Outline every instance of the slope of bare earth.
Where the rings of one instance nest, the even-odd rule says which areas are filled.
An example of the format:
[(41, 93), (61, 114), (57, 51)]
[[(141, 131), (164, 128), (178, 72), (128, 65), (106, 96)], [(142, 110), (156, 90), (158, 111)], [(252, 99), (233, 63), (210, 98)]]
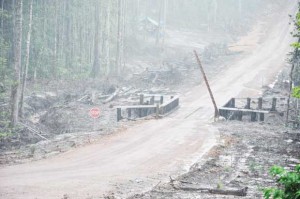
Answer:
[[(130, 199), (139, 198), (145, 199), (150, 198), (180, 198), (197, 199), (195, 198), (207, 199), (212, 198), (217, 199), (222, 198), (226, 199), (237, 198), (253, 199), (258, 198), (262, 198), (262, 189), (269, 187), (276, 187), (275, 181), (269, 174), (269, 169), (274, 165), (279, 165), (284, 167), (289, 170), (293, 169), (296, 165), (300, 163), (300, 135), (299, 131), (285, 128), (282, 122), (277, 123), (271, 122), (271, 124), (263, 123), (255, 123), (231, 121), (233, 122), (219, 122), (214, 125), (220, 129), (220, 143), (209, 152), (205, 158), (205, 163), (195, 164), (189, 172), (175, 179), (174, 186), (170, 183), (160, 184), (149, 192), (136, 195)], [(241, 190), (246, 187), (248, 188), (246, 196), (239, 196), (220, 194), (211, 194), (206, 190), (190, 190), (180, 189), (180, 187), (208, 188), (218, 190)]]
[[(177, 112), (163, 119), (143, 122), (118, 134), (107, 137), (97, 143), (62, 154), (52, 158), (20, 165), (6, 166), (0, 169), (0, 198), (23, 198), (61, 198), (65, 193), (71, 198), (96, 198), (109, 191), (113, 191), (122, 198), (129, 195), (146, 190), (160, 181), (167, 181), (169, 175), (176, 176), (187, 171), (191, 165), (216, 144), (219, 136), (218, 131), (210, 124), (209, 119), (213, 111), (204, 85), (199, 85), (181, 97), (181, 106)], [(216, 77), (210, 77), (213, 89), (219, 104), (223, 104), (228, 98), (238, 95), (242, 96), (259, 95), (262, 82), (257, 80), (263, 78), (269, 83), (275, 75), (284, 65), (286, 56), (291, 42), (289, 19), (286, 13), (295, 13), (296, 2), (288, 2), (283, 4), (280, 11), (272, 15), (271, 20), (264, 25), (265, 34), (259, 35), (262, 39), (252, 51), (233, 63)]]

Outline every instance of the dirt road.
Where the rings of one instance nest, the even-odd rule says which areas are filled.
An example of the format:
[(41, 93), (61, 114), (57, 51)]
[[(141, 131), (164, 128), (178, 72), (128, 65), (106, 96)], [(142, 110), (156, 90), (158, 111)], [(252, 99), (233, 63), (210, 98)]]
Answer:
[[(52, 158), (30, 163), (0, 168), (0, 198), (12, 199), (55, 198), (61, 198), (66, 193), (72, 198), (100, 197), (109, 190), (118, 191), (118, 187), (126, 192), (116, 192), (117, 195), (123, 195), (145, 190), (161, 181), (167, 180), (169, 175), (176, 175), (185, 171), (217, 142), (218, 132), (210, 126), (211, 118), (213, 111), (207, 91), (203, 85), (192, 89), (181, 98), (181, 106), (178, 111), (163, 119), (143, 122), (123, 132), (105, 138), (97, 143), (68, 152)], [(291, 28), (288, 24), (289, 20), (288, 13), (295, 13), (296, 1), (283, 7), (280, 12), (273, 14), (272, 19), (260, 26), (261, 30), (255, 32), (259, 38), (249, 54), (242, 56), (240, 60), (227, 67), (228, 69), (219, 73), (218, 77), (209, 77), (219, 106), (233, 96), (250, 96), (259, 95), (263, 78), (265, 83), (273, 81), (275, 76), (285, 64), (286, 54), (290, 49), (289, 45), (292, 40), (290, 34)], [(122, 187), (126, 182), (126, 190)]]

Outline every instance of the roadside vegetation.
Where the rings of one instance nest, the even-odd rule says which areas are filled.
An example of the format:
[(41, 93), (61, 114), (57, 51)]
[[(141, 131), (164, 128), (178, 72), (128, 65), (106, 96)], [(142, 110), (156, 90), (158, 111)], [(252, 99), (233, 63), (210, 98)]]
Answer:
[[(300, 165), (296, 165), (293, 171), (289, 171), (279, 166), (273, 166), (270, 170), (270, 174), (275, 178), (277, 183), (277, 187), (268, 188), (264, 189), (264, 199), (300, 199)], [(292, 66), (290, 74), (290, 87), (291, 97), (298, 99), (300, 99), (300, 84), (299, 86), (300, 80), (299, 60), (300, 58), (299, 54), (300, 44), (300, 12), (298, 12), (294, 20), (295, 29), (293, 33), (292, 33), (295, 38), (299, 41), (292, 44), (295, 49), (293, 53), (292, 52), (292, 56), (291, 63), (292, 61)], [(300, 114), (297, 119), (300, 121)], [(300, 9), (300, 2), (299, 4), (299, 11)]]
[(297, 165), (294, 170), (295, 171), (288, 171), (281, 167), (277, 166), (273, 166), (271, 170), (270, 169), (270, 174), (275, 178), (278, 185), (276, 188), (268, 188), (264, 190), (264, 198), (267, 199), (299, 199), (300, 197), (300, 165)]

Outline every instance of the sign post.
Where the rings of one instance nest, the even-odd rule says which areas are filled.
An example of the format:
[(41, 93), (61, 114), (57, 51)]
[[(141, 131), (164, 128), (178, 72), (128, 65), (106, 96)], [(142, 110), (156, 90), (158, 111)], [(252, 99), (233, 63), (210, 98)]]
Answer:
[(95, 129), (96, 119), (99, 118), (100, 114), (100, 109), (96, 107), (95, 107), (91, 109), (90, 108), (89, 114), (92, 119), (93, 117), (93, 131), (95, 131)]

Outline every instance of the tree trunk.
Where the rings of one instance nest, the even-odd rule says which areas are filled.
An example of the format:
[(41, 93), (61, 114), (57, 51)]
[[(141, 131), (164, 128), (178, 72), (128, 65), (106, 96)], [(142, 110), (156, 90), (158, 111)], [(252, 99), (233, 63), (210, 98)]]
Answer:
[(70, 63), (71, 55), (71, 31), (71, 19), (70, 2), (72, 1), (66, 0), (65, 0), (66, 4), (65, 10), (66, 18), (65, 36), (65, 46), (66, 44), (65, 53), (65, 63), (68, 68), (71, 68), (71, 61)]
[(56, 78), (56, 74), (57, 60), (57, 56), (58, 40), (58, 12), (57, 10), (58, 6), (58, 0), (55, 0), (54, 4), (55, 10), (55, 25), (54, 30), (55, 28), (54, 35), (54, 49), (53, 60), (52, 71), (52, 75), (55, 79)]
[[(287, 126), (289, 121), (290, 105), (290, 99), (292, 90), (293, 82), (293, 74), (295, 67), (296, 62), (298, 58), (299, 51), (297, 47), (294, 52), (294, 55), (292, 61), (292, 65), (289, 76), (290, 77), (289, 88), (289, 93), (287, 101), (287, 107), (286, 120), (286, 124)], [(298, 43), (300, 43), (300, 39), (298, 39)]]
[(124, 0), (118, 0), (118, 23), (117, 40), (117, 48), (116, 63), (116, 67), (115, 71), (118, 76), (120, 73), (121, 66), (122, 60), (122, 34), (123, 36), (122, 31), (122, 9), (123, 5), (122, 1)]
[(214, 24), (218, 23), (217, 22), (218, 12), (218, 1), (216, 0), (214, 0)]
[(99, 46), (99, 30), (100, 26), (99, 9), (99, 3), (96, 3), (95, 16), (95, 20), (96, 24), (95, 28), (94, 43), (94, 60), (92, 70), (90, 76), (94, 78), (98, 76), (99, 75), (100, 67), (100, 63)]
[(163, 17), (163, 23), (162, 32), (163, 36), (162, 41), (162, 48), (164, 48), (165, 38), (166, 32), (167, 16), (168, 0), (164, 0), (164, 4)]
[[(3, 37), (3, 29), (4, 17), (1, 17), (1, 33)], [(4, 0), (1, 0), (1, 11), (4, 12)]]
[(239, 17), (242, 21), (242, 0), (240, 0), (238, 1), (239, 5), (239, 10), (238, 8), (239, 12)]
[[(1, 73), (1, 78), (2, 80), (0, 81), (4, 81), (1, 83), (5, 84), (6, 72), (4, 65), (4, 64), (3, 60), (1, 64), (3, 67), (3, 69)], [(1, 17), (1, 38), (4, 38), (4, 17)], [(1, 0), (1, 11), (4, 12), (4, 0)], [(5, 50), (3, 49), (0, 50), (1, 56), (3, 59), (4, 57)]]
[(162, 0), (163, 1), (158, 1), (160, 2), (159, 5), (159, 11), (158, 22), (157, 20), (158, 24), (156, 35), (156, 45), (159, 45), (160, 37), (161, 27), (162, 29), (161, 24), (162, 17), (163, 7), (164, 1)]
[(105, 53), (106, 51), (105, 55), (106, 71), (106, 75), (109, 75), (110, 71), (110, 6), (111, 2), (109, 1), (107, 1), (106, 19), (106, 32), (104, 40), (105, 38)]
[(211, 3), (209, 0), (209, 3), (207, 5), (207, 13), (206, 11), (207, 15), (207, 31), (210, 32), (211, 22), (211, 15), (210, 17), (211, 13)]
[(22, 10), (23, 4), (22, 0), (15, 0), (15, 12), (14, 43), (14, 53), (13, 58), (14, 68), (13, 81), (11, 91), (11, 112), (10, 125), (11, 127), (15, 127), (18, 121), (18, 111), (19, 93), (20, 77), (21, 59), (21, 55), (22, 35)]
[(140, 0), (137, 0), (137, 8), (136, 15), (137, 17), (136, 21), (138, 22), (139, 21), (140, 7)]
[(121, 58), (122, 58), (121, 62), (122, 68), (119, 70), (122, 70), (122, 72), (125, 66), (125, 52), (124, 54), (125, 48), (125, 44), (126, 28), (126, 13), (127, 5), (126, 0), (122, 0), (122, 35), (123, 33), (121, 44)]
[(166, 30), (167, 14), (167, 8), (168, 4), (167, 0), (163, 0), (163, 22), (161, 26), (162, 39), (161, 46), (161, 52), (160, 54), (161, 58), (160, 56), (161, 65), (163, 66), (164, 62), (165, 50), (165, 40)]
[(23, 69), (22, 84), (21, 94), (20, 99), (19, 116), (22, 117), (23, 117), (24, 109), (23, 111), (24, 97), (24, 92), (26, 88), (26, 84), (28, 69), (29, 62), (30, 56), (30, 48), (32, 25), (32, 18), (33, 0), (31, 0), (30, 4), (29, 21), (29, 27), (27, 36), (26, 47), (26, 61), (25, 65)]

